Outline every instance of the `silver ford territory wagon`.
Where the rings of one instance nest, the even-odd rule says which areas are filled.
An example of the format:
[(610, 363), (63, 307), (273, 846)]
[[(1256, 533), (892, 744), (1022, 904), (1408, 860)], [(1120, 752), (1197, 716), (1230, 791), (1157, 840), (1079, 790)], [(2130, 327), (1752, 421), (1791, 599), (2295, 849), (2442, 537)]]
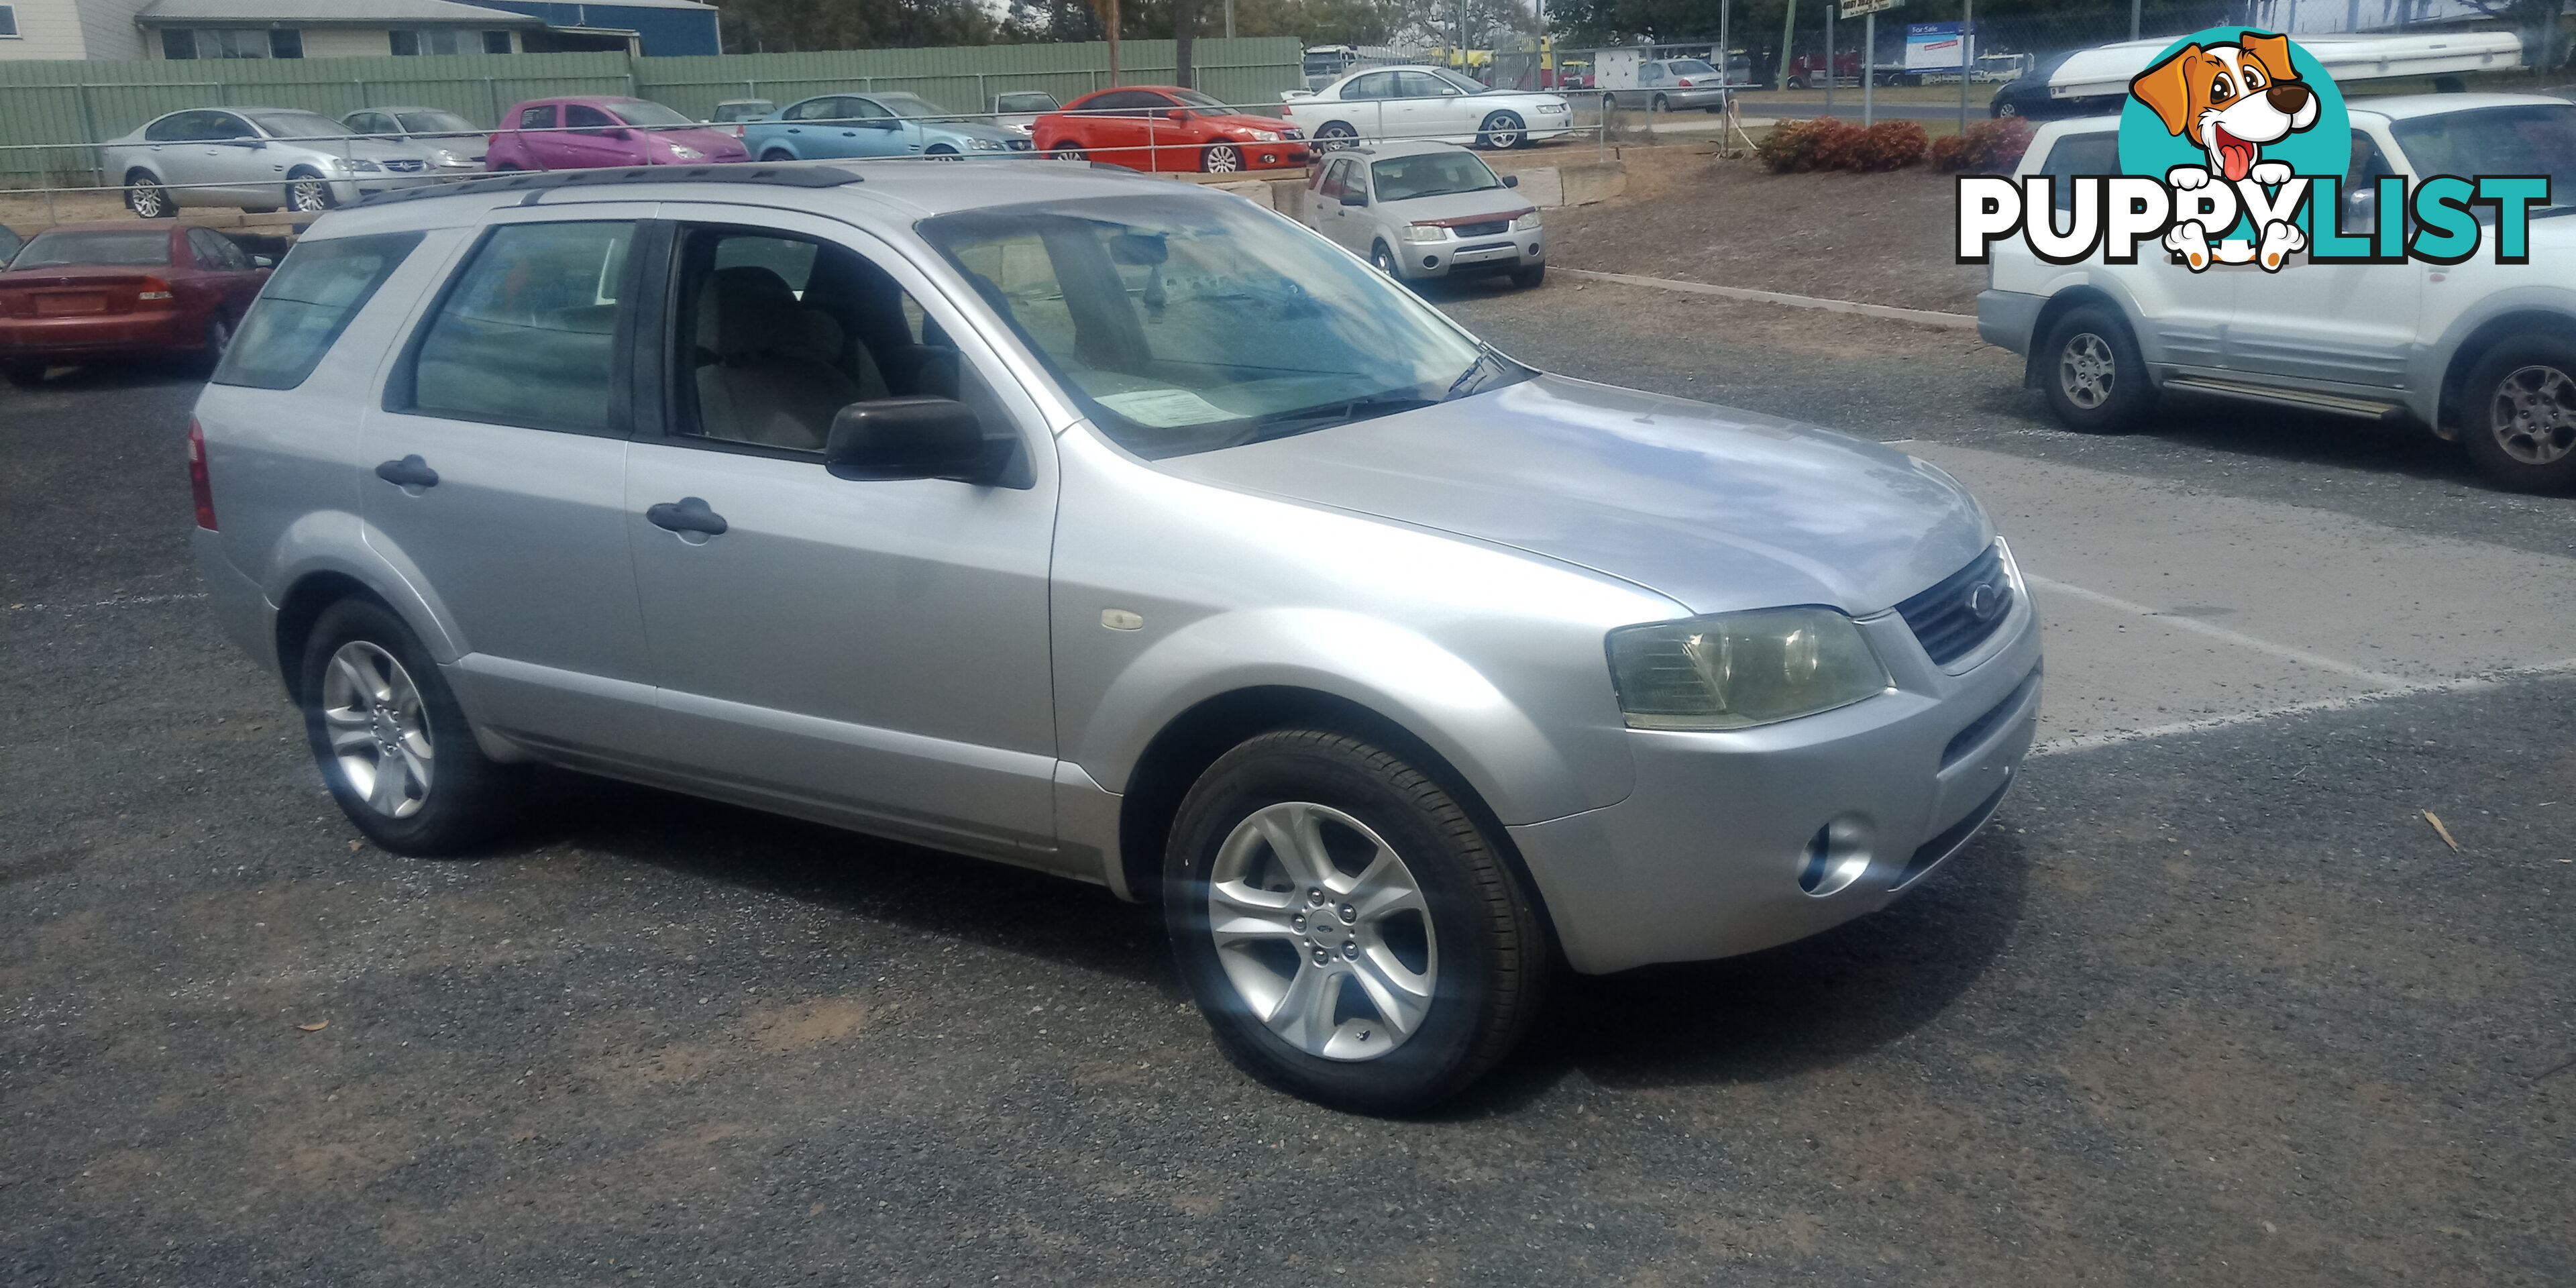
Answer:
[(227, 631), (285, 682), (330, 792), (367, 838), (405, 854), (483, 844), (510, 820), (534, 761), (632, 780), (1061, 874), (1163, 907), (1179, 964), (1226, 1052), (1256, 1077), (1325, 1103), (1381, 1113), (1423, 1106), (1477, 1078), (1513, 1045), (1558, 963), (1584, 973), (1750, 952), (1881, 908), (1959, 848), (1995, 810), (2033, 735), (2039, 630), (2013, 558), (1974, 499), (1940, 470), (1872, 443), (1703, 404), (1551, 376), (1507, 359), (1331, 242), (1231, 195), (1121, 172), (1035, 161), (972, 166), (730, 167), (510, 177), (384, 197), (324, 217), (284, 261), (198, 405), (190, 441), (200, 570)]

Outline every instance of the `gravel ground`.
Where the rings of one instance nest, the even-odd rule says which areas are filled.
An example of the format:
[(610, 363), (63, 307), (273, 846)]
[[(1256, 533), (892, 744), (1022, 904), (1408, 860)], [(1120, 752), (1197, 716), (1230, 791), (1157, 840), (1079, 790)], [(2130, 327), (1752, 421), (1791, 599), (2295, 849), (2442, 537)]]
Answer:
[[(17, 520), (0, 583), (0, 909), (19, 930), (0, 943), (0, 1277), (14, 1284), (781, 1283), (1760, 1283), (2576, 1283), (2567, 1180), (2576, 1170), (2576, 882), (2563, 815), (2576, 807), (2576, 680), (2544, 681), (2035, 760), (1994, 828), (1896, 908), (1819, 938), (1744, 959), (1573, 982), (1523, 1053), (1468, 1099), (1418, 1122), (1348, 1118), (1269, 1094), (1223, 1065), (1188, 1008), (1150, 916), (1091, 888), (597, 780), (550, 776), (531, 834), (486, 858), (422, 863), (367, 850), (329, 807), (274, 689), (218, 638), (182, 562), (185, 378), (142, 370), (60, 376), (39, 394), (0, 388), (0, 510)], [(1931, 437), (2357, 513), (2400, 527), (2564, 553), (2570, 503), (2488, 494), (2442, 451), (2317, 423), (2184, 409), (2164, 433), (2095, 441), (2044, 429), (2005, 358), (1945, 332), (1562, 281), (1536, 293), (1458, 292), (1443, 302), (1508, 349), (1567, 372), (1804, 415), (1882, 437)], [(2415, 812), (2439, 811), (2464, 848), (2448, 851)]]

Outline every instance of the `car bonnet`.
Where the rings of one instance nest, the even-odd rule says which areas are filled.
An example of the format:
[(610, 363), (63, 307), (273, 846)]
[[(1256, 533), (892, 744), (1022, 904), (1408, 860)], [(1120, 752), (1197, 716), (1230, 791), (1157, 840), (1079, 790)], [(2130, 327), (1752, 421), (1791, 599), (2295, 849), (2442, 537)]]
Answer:
[(1961, 485), (1931, 465), (1868, 441), (1746, 412), (1543, 375), (1469, 398), (1282, 439), (1162, 460), (1156, 468), (1198, 481), (1347, 510), (1516, 548), (1648, 586), (1699, 612), (1820, 603), (1860, 616), (1883, 610), (1965, 566), (1994, 536), (1981, 508)]

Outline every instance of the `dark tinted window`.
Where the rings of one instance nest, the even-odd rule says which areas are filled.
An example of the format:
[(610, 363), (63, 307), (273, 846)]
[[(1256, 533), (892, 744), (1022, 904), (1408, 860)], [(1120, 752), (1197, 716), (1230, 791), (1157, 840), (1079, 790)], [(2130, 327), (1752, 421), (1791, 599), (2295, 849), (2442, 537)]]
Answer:
[(1128, 113), (1165, 109), (1171, 105), (1156, 95), (1135, 91), (1121, 91), (1101, 95), (1083, 104), (1079, 111), (1087, 113), (1113, 112)]
[(457, 419), (591, 432), (607, 430), (615, 357), (614, 338), (627, 276), (627, 251), (635, 226), (620, 221), (508, 225), (494, 230), (451, 286), (419, 343), (412, 370), (408, 411)]
[(470, 121), (456, 114), (443, 111), (431, 110), (399, 114), (398, 120), (401, 130), (413, 133), (477, 133), (477, 129)]
[(15, 268), (75, 266), (148, 267), (171, 264), (170, 234), (166, 228), (128, 231), (58, 231), (42, 233), (28, 243), (12, 263)]
[[(2576, 191), (2576, 107), (2565, 104), (2525, 105), (2439, 113), (2398, 120), (2390, 126), (2397, 145), (2419, 176), (2544, 175), (2549, 178), (2552, 204), (2568, 205)], [(2483, 207), (2489, 218), (2494, 207)]]
[(422, 238), (415, 232), (352, 238), (300, 241), (266, 284), (212, 378), (217, 383), (274, 389), (294, 388), (307, 378), (347, 325)]
[(1359, 77), (1345, 87), (1341, 96), (1345, 99), (1380, 99), (1396, 97), (1398, 93), (1396, 73), (1382, 72)]
[(597, 108), (579, 104), (565, 105), (565, 126), (575, 129), (604, 130), (617, 127), (617, 122), (609, 114)]
[(2108, 176), (2120, 173), (2116, 130), (2068, 135), (2058, 140), (2040, 171), (2050, 176), (2055, 208), (2061, 211), (2072, 211), (2072, 193), (2071, 176)]
[(999, 94), (995, 101), (996, 111), (1006, 113), (1052, 112), (1058, 110), (1060, 105), (1052, 95), (1035, 92)]
[(482, 33), (485, 54), (508, 54), (512, 52), (512, 36), (508, 30), (488, 30)]

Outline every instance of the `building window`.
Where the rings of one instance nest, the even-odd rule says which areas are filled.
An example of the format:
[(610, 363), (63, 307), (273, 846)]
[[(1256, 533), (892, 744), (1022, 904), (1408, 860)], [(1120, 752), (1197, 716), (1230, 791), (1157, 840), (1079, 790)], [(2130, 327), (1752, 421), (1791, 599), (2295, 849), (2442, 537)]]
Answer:
[[(395, 29), (388, 32), (392, 55), (399, 56), (471, 54), (485, 52), (506, 52), (508, 32), (480, 32), (448, 28)], [(492, 43), (495, 36), (499, 37), (504, 47), (495, 50)]]
[(18, 27), (14, 4), (0, 4), (0, 38), (17, 39), (21, 37)]
[(485, 54), (508, 54), (513, 52), (512, 36), (508, 30), (488, 30), (482, 33)]
[(230, 28), (165, 28), (161, 31), (164, 57), (173, 60), (210, 59), (299, 59), (304, 56), (300, 30), (289, 28), (269, 30)]

